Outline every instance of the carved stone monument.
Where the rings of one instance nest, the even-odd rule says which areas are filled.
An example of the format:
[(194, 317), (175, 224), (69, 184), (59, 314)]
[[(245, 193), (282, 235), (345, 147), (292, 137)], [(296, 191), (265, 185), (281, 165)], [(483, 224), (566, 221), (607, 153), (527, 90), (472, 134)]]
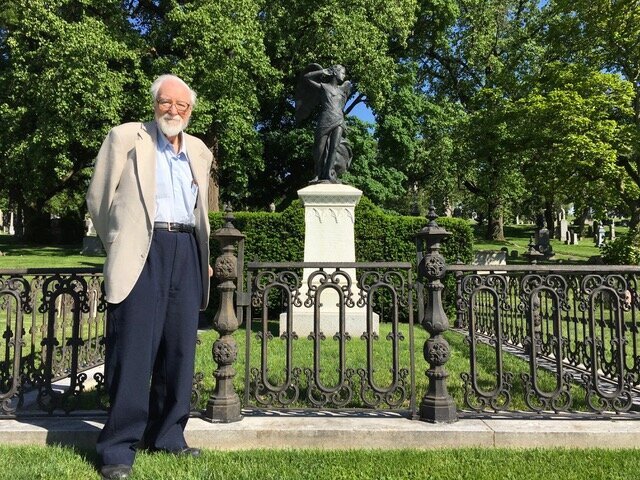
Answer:
[[(355, 262), (355, 237), (354, 233), (355, 207), (362, 194), (360, 190), (348, 185), (329, 183), (318, 183), (299, 190), (298, 194), (305, 208), (305, 229), (304, 262)], [(336, 290), (327, 287), (320, 295), (319, 319), (321, 331), (329, 338), (339, 331), (339, 298)], [(304, 269), (301, 293), (302, 306), (292, 308), (292, 328), (300, 337), (305, 336), (314, 331), (314, 306), (304, 307), (304, 301), (307, 297), (310, 274), (316, 269)], [(367, 308), (355, 306), (345, 308), (345, 330), (353, 336), (358, 336), (367, 331)], [(358, 292), (355, 268), (344, 269), (352, 281), (351, 291), (354, 302), (358, 300)], [(279, 329), (281, 335), (287, 330), (287, 312), (280, 315)], [(374, 333), (379, 331), (379, 316), (374, 313), (371, 319)], [(311, 278), (311, 286), (315, 288), (320, 282), (320, 278)], [(328, 268), (326, 272), (333, 273), (336, 269)]]
[(93, 225), (92, 219), (87, 215), (85, 217), (85, 225), (86, 231), (85, 236), (83, 239), (83, 247), (80, 253), (82, 255), (100, 255), (104, 254), (103, 246), (97, 234)]
[(605, 241), (605, 229), (603, 225), (599, 223), (598, 229), (595, 234), (595, 238), (594, 238), (596, 246), (599, 247), (603, 245)]
[(556, 239), (563, 241), (565, 241), (567, 237), (568, 229), (568, 222), (565, 216), (564, 209), (561, 209), (558, 215), (557, 221), (556, 234)]

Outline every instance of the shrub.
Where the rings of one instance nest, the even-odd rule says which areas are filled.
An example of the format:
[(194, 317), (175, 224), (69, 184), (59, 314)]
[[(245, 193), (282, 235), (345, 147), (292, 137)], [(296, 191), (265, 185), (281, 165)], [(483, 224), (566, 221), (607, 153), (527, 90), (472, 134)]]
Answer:
[(640, 264), (640, 231), (634, 230), (630, 231), (617, 237), (614, 241), (606, 243), (600, 247), (603, 263), (611, 265), (625, 265), (623, 264), (635, 265)]
[[(356, 260), (362, 262), (401, 261), (416, 262), (415, 234), (427, 224), (428, 220), (424, 217), (411, 217), (387, 214), (365, 197), (362, 197), (355, 211), (356, 220), (354, 229), (355, 237)], [(235, 212), (234, 226), (246, 236), (245, 245), (245, 261), (255, 260), (277, 262), (303, 261), (304, 251), (304, 209), (298, 200), (281, 213), (251, 212)], [(470, 262), (472, 257), (473, 233), (467, 222), (461, 219), (438, 218), (438, 224), (453, 234), (442, 245), (442, 252), (449, 264), (457, 261)], [(223, 212), (210, 213), (212, 232), (221, 227), (223, 222)], [(212, 259), (219, 254), (216, 242), (212, 241)]]

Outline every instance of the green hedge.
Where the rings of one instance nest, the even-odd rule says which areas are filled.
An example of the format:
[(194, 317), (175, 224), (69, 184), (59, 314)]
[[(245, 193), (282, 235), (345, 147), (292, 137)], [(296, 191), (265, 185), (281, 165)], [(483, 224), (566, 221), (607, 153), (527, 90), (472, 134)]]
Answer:
[[(424, 217), (412, 217), (387, 214), (363, 196), (355, 210), (355, 234), (356, 260), (360, 262), (407, 261), (414, 263), (416, 259), (415, 234), (427, 224), (428, 220)], [(303, 261), (304, 249), (304, 209), (298, 200), (281, 213), (249, 212), (234, 212), (234, 226), (246, 236), (245, 245), (245, 259), (276, 262)], [(453, 234), (442, 244), (442, 252), (449, 264), (458, 261), (469, 263), (472, 258), (473, 232), (465, 220), (442, 217), (437, 220), (438, 224)], [(212, 232), (221, 227), (223, 222), (221, 212), (210, 213)], [(212, 258), (219, 252), (216, 242), (212, 239)]]

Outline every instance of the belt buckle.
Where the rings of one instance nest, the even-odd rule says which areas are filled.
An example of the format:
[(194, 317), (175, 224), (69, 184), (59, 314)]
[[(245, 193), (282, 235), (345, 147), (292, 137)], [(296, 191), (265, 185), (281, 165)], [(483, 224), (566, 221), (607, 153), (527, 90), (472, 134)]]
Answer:
[(179, 231), (171, 226), (175, 225), (177, 224), (174, 224), (170, 223), (172, 222), (167, 222), (167, 231), (172, 232), (174, 232)]

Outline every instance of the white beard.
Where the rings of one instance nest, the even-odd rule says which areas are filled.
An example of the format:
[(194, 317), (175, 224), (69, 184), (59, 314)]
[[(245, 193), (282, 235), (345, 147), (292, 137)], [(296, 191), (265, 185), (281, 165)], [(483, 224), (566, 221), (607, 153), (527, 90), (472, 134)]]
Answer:
[(183, 118), (179, 115), (172, 116), (170, 113), (165, 113), (164, 115), (156, 117), (156, 120), (161, 130), (165, 136), (170, 137), (174, 137), (178, 135), (186, 128), (188, 124), (188, 120), (183, 120)]

